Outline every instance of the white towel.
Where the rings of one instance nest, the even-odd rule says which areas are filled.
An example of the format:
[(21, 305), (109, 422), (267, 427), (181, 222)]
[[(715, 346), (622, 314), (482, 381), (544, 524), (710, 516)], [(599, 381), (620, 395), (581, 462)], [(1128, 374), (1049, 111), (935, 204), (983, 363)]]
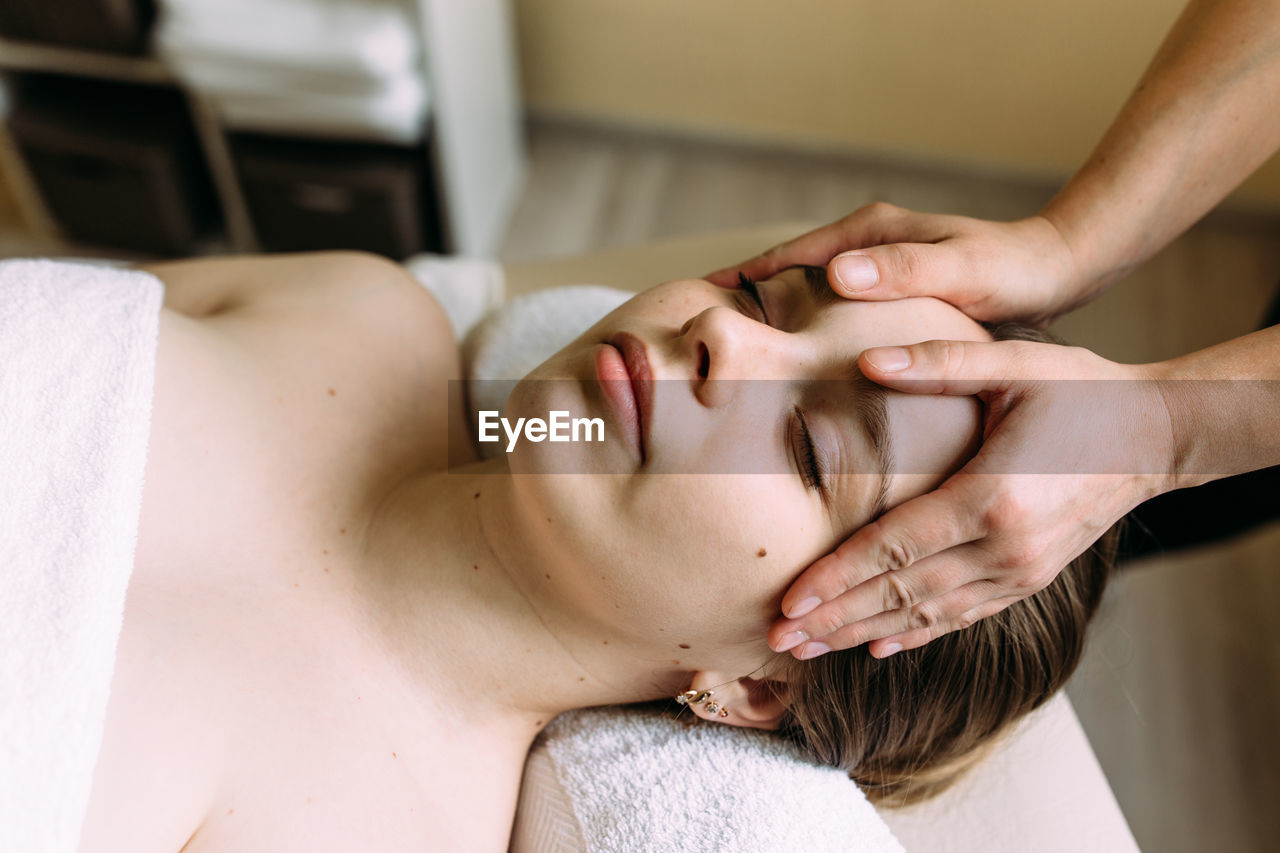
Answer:
[[(807, 851), (811, 853), (902, 853), (903, 848), (859, 788), (840, 771), (806, 760), (793, 745), (769, 733), (704, 722), (691, 726), (646, 710), (604, 708), (563, 714), (549, 724), (533, 751), (546, 750), (570, 804), (576, 833), (563, 831), (564, 817), (543, 824), (559, 824), (553, 834), (541, 833), (518, 817), (513, 851), (523, 853), (559, 848), (602, 853), (607, 850), (640, 853), (692, 849), (727, 851)], [(522, 812), (537, 811), (526, 784), (520, 805)]]
[(203, 57), (222, 55), (228, 62), (271, 63), (295, 69), (312, 69), (327, 74), (344, 74), (380, 78), (418, 67), (418, 40), (408, 4), (400, 0), (326, 0), (161, 0), (155, 41), (157, 51), (168, 60), (179, 62), (187, 54)]
[(70, 263), (19, 260), (0, 263), (0, 535), (0, 851), (55, 853), (76, 850), (100, 744), (128, 581), (132, 571), (149, 431), (162, 284), (149, 274)]
[(240, 90), (220, 89), (208, 79), (198, 85), (215, 105), (224, 124), (231, 130), (362, 140), (410, 145), (422, 138), (428, 110), (427, 90), (419, 75), (407, 73), (386, 81), (379, 89), (362, 94), (333, 93), (266, 80)]
[(427, 110), (427, 92), (421, 64), (417, 30), (408, 5), (400, 0), (325, 0), (163, 0), (155, 38), (156, 50), (188, 86), (204, 95), (214, 104), (226, 126), (239, 130), (328, 135), (411, 144), (422, 138)]

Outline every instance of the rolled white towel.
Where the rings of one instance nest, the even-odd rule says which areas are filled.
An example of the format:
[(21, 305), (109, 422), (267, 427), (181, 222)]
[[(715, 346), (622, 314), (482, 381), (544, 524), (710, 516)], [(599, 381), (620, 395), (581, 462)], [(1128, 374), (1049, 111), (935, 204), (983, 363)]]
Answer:
[(250, 87), (242, 90), (222, 90), (215, 88), (205, 91), (217, 108), (225, 125), (232, 130), (317, 135), (411, 144), (421, 139), (425, 128), (428, 108), (426, 87), (420, 76), (406, 74), (388, 81), (382, 88), (361, 94), (329, 93), (275, 86)]
[(239, 130), (347, 137), (413, 144), (422, 138), (428, 106), (428, 94), (419, 55), (419, 37), (405, 3), (297, 0), (166, 0), (155, 40), (157, 51), (189, 87), (209, 98), (228, 127)]
[(245, 61), (271, 63), (299, 69), (377, 77), (391, 76), (420, 64), (416, 30), (409, 6), (400, 0), (325, 0), (161, 0), (155, 38), (156, 51), (181, 71), (183, 57), (189, 52), (198, 56), (221, 55), (230, 63)]
[(261, 92), (287, 92), (328, 96), (376, 96), (388, 89), (404, 84), (397, 82), (407, 77), (421, 81), (421, 69), (411, 66), (378, 73), (355, 73), (336, 69), (301, 67), (287, 64), (276, 58), (252, 59), (211, 52), (193, 50), (184, 53), (174, 66), (187, 84), (212, 97)]

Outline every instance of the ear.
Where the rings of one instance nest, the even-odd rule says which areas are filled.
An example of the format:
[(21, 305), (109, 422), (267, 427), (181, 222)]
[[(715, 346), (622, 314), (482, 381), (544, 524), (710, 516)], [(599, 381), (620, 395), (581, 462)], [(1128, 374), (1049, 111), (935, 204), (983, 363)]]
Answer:
[[(689, 689), (696, 691), (714, 691), (707, 701), (689, 706), (693, 713), (705, 720), (736, 726), (772, 730), (778, 729), (788, 706), (786, 702), (787, 684), (776, 676), (758, 679), (747, 676), (735, 677), (726, 673), (706, 670), (694, 673)], [(714, 713), (708, 711), (708, 705), (714, 703), (729, 713), (721, 717), (719, 710)]]

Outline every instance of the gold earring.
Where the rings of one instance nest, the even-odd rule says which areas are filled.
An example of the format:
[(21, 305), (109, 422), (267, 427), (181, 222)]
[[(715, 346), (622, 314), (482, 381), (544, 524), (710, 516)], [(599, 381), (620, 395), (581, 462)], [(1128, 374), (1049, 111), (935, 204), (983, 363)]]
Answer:
[[(712, 690), (702, 691), (688, 690), (674, 697), (676, 704), (692, 706), (706, 702), (713, 694)], [(723, 718), (728, 717), (729, 711), (713, 701), (706, 704), (706, 710), (713, 715), (717, 715)]]
[(713, 691), (708, 690), (704, 691), (688, 690), (674, 697), (677, 703), (683, 705), (694, 705), (699, 704), (705, 701), (713, 695)]

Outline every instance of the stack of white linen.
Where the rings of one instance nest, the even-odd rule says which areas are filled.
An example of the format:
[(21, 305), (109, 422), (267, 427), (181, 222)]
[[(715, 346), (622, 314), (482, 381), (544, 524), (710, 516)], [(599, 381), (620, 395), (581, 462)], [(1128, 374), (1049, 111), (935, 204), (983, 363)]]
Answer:
[(428, 103), (415, 19), (408, 0), (161, 0), (154, 48), (188, 86), (209, 98), (230, 129), (364, 138), (411, 143), (421, 138)]

